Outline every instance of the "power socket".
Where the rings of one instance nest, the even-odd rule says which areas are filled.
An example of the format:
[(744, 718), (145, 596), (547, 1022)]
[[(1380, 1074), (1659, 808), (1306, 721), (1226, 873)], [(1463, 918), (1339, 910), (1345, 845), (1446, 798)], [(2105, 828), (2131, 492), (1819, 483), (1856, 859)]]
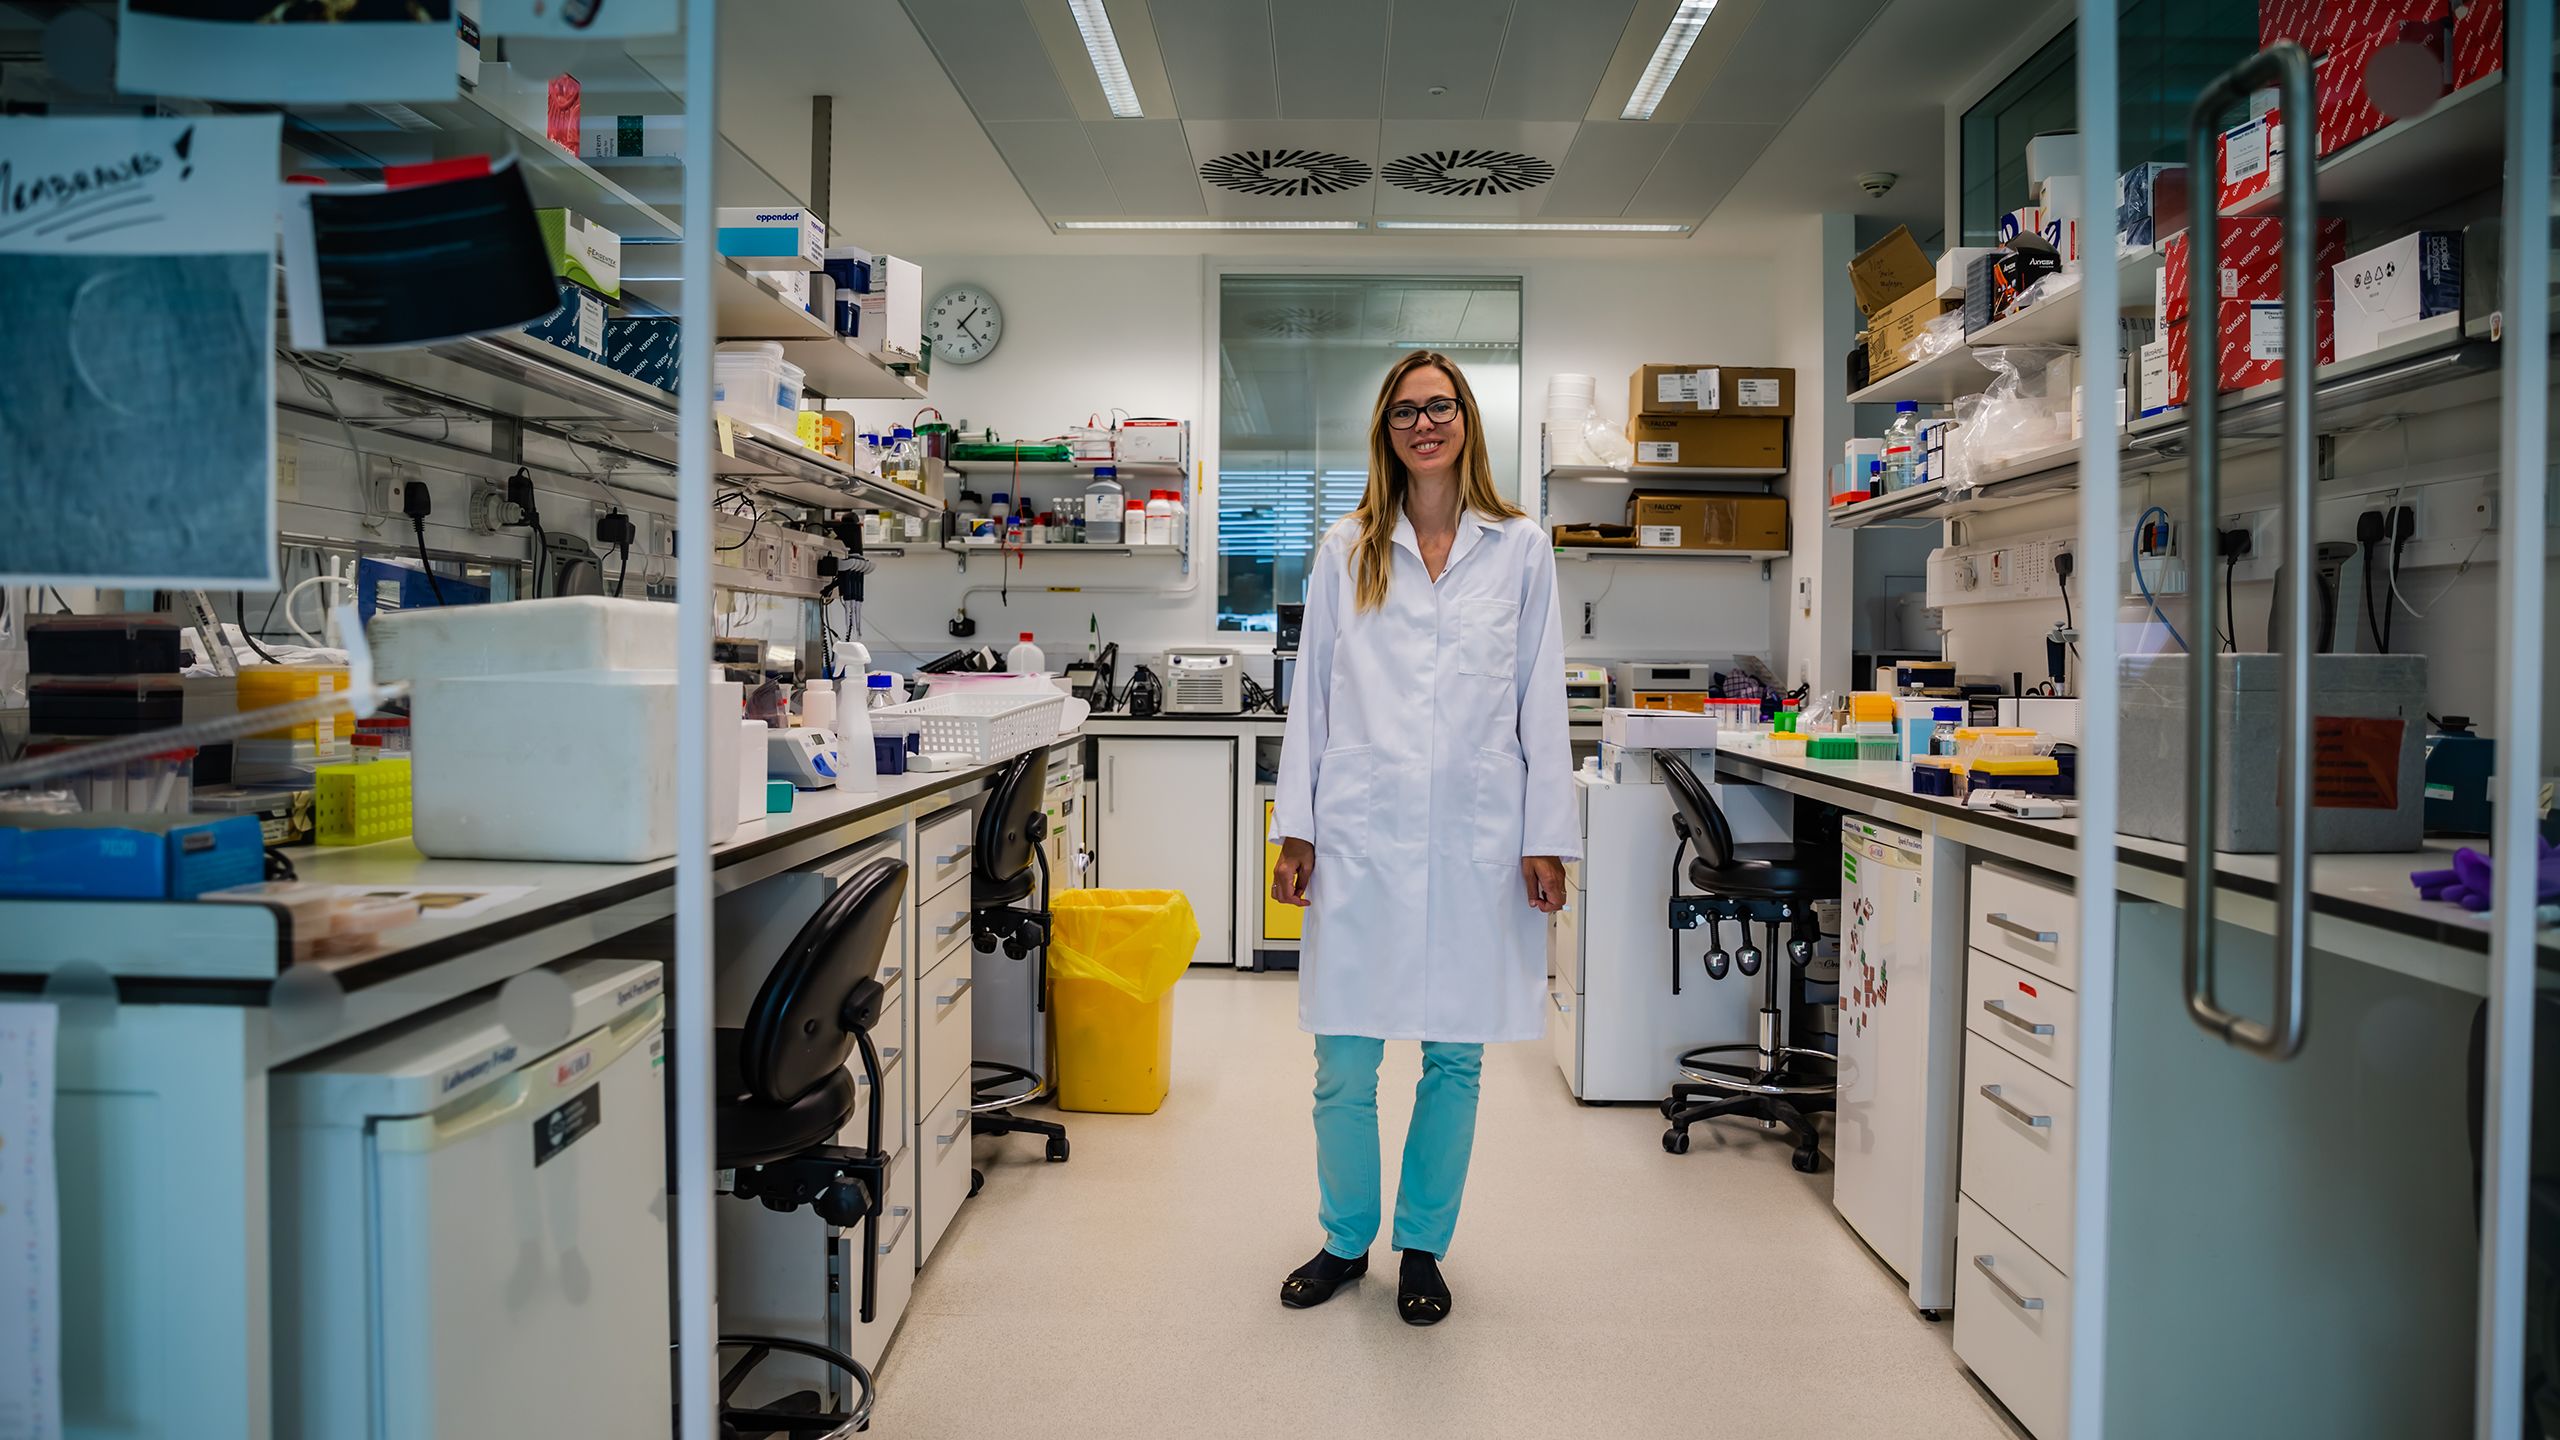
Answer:
[(1595, 630), (1596, 616), (1596, 601), (1584, 601), (1582, 607), (1581, 638), (1592, 638)]
[(504, 487), (498, 483), (484, 479), (475, 479), (472, 483), (469, 508), (469, 528), (472, 533), (486, 535), (497, 534), (508, 518)]

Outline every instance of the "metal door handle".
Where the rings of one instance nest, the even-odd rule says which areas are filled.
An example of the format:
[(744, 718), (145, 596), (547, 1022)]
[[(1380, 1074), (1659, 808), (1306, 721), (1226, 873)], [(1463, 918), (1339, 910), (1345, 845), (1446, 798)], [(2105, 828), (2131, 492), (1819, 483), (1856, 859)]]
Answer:
[(970, 1129), (970, 1115), (966, 1109), (960, 1109), (953, 1112), (959, 1123), (955, 1131), (947, 1135), (937, 1135), (934, 1140), (938, 1148), (947, 1148)]
[(973, 843), (962, 845), (949, 853), (936, 856), (934, 862), (937, 867), (947, 867), (972, 854), (974, 847)]
[[(2313, 262), (2316, 215), (2316, 145), (2292, 143), (2283, 158), (2283, 224), (2291, 242), (2280, 249), (2285, 369), (2281, 384), (2283, 512), (2279, 557), (2288, 590), (2280, 596), (2282, 675), (2276, 803), (2280, 823), (2275, 897), (2277, 974), (2272, 1013), (2264, 1023), (2221, 1006), (2216, 989), (2214, 837), (2218, 812), (2216, 658), (2213, 646), (2188, 647), (2185, 906), (2182, 921), (2183, 979), (2188, 1013), (2205, 1031), (2269, 1060), (2291, 1060), (2304, 1044), (2307, 1021), (2311, 789), (2310, 710), (2316, 363)], [(2186, 126), (2193, 175), (2215, 175), (2215, 126), (2220, 115), (2272, 79), (2285, 117), (2309, 114), (2314, 104), (2312, 61), (2299, 44), (2279, 42), (2213, 80), (2196, 95)], [(2219, 516), (2219, 379), (2216, 346), (2193, 346), (2186, 437), (2192, 475), (2192, 514)], [(2219, 313), (2218, 196), (2200, 183), (2190, 193), (2190, 327)], [(2214, 586), (2190, 589), (2190, 626), (2209, 641), (2220, 621)]]
[(935, 1002), (938, 1007), (947, 1007), (953, 1005), (974, 986), (974, 977), (959, 980), (949, 995), (937, 996)]
[(1985, 915), (1985, 922), (1993, 927), (2036, 944), (2049, 945), (2058, 945), (2060, 938), (2058, 932), (2037, 930), (2012, 919), (2005, 913), (1994, 912)]
[(2005, 1097), (2000, 1086), (1993, 1084), (1984, 1084), (1979, 1087), (1979, 1093), (2009, 1115), (2026, 1125), (2037, 1128), (2046, 1128), (2050, 1126), (2051, 1116), (2033, 1114)]
[(2038, 1036), (2052, 1036), (2055, 1032), (2054, 1025), (2035, 1022), (2007, 1009), (2004, 1000), (1983, 1000), (1981, 1008), (2011, 1026), (2027, 1034)]
[(1117, 813), (1116, 754), (1105, 758), (1105, 786), (1108, 811), (1113, 814)]
[(2022, 1311), (2041, 1311), (2046, 1305), (2042, 1298), (2022, 1295), (1995, 1270), (1992, 1256), (1984, 1254), (1973, 1257), (1972, 1265), (1982, 1273), (2000, 1295)]

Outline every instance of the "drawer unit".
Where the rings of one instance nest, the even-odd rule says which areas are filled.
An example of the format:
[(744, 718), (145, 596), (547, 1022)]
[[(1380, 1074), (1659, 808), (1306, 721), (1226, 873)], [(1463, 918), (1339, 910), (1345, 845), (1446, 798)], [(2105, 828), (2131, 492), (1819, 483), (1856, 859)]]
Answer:
[(971, 891), (965, 882), (948, 888), (940, 896), (930, 898), (920, 904), (915, 916), (917, 967), (920, 973), (930, 973), (941, 966), (970, 943)]
[(913, 860), (913, 892), (921, 903), (968, 876), (973, 861), (976, 812), (972, 806), (961, 806), (922, 822), (917, 828), (916, 851)]
[(914, 1156), (910, 1154), (892, 1162), (885, 1182), (883, 1208), (874, 1245), (875, 1293), (873, 1322), (865, 1326), (861, 1320), (861, 1255), (864, 1233), (860, 1226), (848, 1231), (834, 1253), (841, 1272), (837, 1277), (850, 1333), (849, 1353), (875, 1373), (910, 1299), (916, 1278), (912, 1244), (917, 1202), (913, 1182)]
[[(891, 983), (872, 1036), (880, 1057), (882, 1076), (881, 1144), (892, 1157), (905, 1153), (913, 1127), (913, 1100), (907, 1083), (910, 1072), (905, 1060), (911, 1047), (908, 988), (902, 975)], [(868, 1085), (858, 1051), (846, 1066), (854, 1075), (858, 1090), (856, 1109), (840, 1133), (838, 1143), (858, 1147), (868, 1144)]]
[(1981, 951), (1972, 952), (1967, 970), (1966, 1025), (1971, 1031), (2024, 1058), (2066, 1084), (2076, 1084), (2077, 992)]
[(1587, 896), (1579, 888), (1567, 886), (1565, 907), (1550, 917), (1549, 958), (1549, 973), (1567, 993), (1579, 993), (1583, 988), (1582, 972), (1583, 916), (1588, 904)]
[(969, 1086), (965, 1074), (920, 1117), (914, 1152), (918, 1197), (915, 1264), (920, 1268), (930, 1257), (969, 1192), (972, 1158)]
[(2073, 1180), (2072, 1167), (2076, 1104), (2072, 1088), (1976, 1033), (1966, 1037), (1960, 1186), (1962, 1191), (2060, 1270), (2070, 1270)]
[(1960, 1199), (1958, 1214), (1959, 1259), (1952, 1345), (1956, 1354), (2039, 1440), (2062, 1440), (2066, 1433), (2071, 1300), (2069, 1279), (1977, 1204)]
[(1580, 1049), (1581, 1031), (1578, 1012), (1581, 1000), (1564, 979), (1559, 977), (1549, 981), (1546, 1021), (1547, 1034), (1555, 1060), (1571, 1088), (1577, 1092), (1581, 1087)]
[[(971, 966), (964, 960), (943, 965), (910, 990), (910, 1006), (914, 1014), (915, 1046), (912, 1091), (919, 1098), (937, 1096), (957, 1081), (965, 1091), (973, 1052), (974, 979)], [(918, 1110), (920, 1136), (928, 1123), (924, 1111)]]
[(2049, 980), (2077, 987), (2076, 897), (2065, 884), (1999, 865), (1976, 863), (1969, 874), (1968, 944)]

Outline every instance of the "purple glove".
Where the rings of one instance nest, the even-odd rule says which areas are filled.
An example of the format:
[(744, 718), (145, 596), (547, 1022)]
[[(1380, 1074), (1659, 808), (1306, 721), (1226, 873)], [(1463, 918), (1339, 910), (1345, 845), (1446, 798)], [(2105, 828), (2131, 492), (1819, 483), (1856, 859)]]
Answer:
[[(2452, 868), (2412, 872), (2410, 877), (2423, 899), (2449, 901), (2475, 913), (2487, 911), (2491, 905), (2493, 869), (2491, 857), (2467, 846), (2454, 852)], [(2560, 899), (2560, 848), (2537, 837), (2535, 897), (2539, 903)]]

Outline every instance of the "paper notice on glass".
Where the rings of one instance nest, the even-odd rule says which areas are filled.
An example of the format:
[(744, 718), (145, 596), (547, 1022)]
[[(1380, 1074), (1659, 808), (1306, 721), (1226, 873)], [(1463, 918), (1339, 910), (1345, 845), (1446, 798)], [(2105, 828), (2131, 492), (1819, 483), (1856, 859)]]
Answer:
[(56, 1008), (48, 1003), (0, 1003), (0, 1311), (9, 1317), (0, 1338), (0, 1440), (58, 1440), (63, 1433), (60, 1369), (59, 1219), (54, 1146)]
[(266, 115), (183, 118), (0, 117), (0, 458), (0, 583), (41, 581), (141, 588), (274, 588), (274, 208), (281, 120)]
[(664, 35), (675, 32), (678, 17), (676, 0), (486, 0), (481, 26), (490, 35), (514, 37), (591, 38)]
[(451, 100), (458, 94), (457, 23), (451, 0), (119, 0), (117, 87), (126, 94), (172, 95), (240, 102), (311, 103), (416, 102)]
[(343, 350), (407, 347), (518, 327), (548, 315), (560, 306), (549, 255), (519, 168), (510, 156), (481, 173), (417, 185), (291, 186), (284, 195), (283, 242), (292, 344), (297, 348)]

